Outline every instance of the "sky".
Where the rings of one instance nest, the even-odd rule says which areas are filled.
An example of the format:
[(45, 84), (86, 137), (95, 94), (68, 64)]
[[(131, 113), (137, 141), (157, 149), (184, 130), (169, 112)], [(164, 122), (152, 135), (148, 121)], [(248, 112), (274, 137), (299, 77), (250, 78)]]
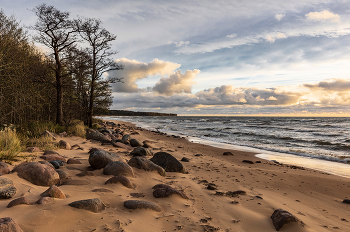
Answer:
[[(175, 1), (157, 0), (126, 1), (110, 0), (52, 0), (44, 3), (54, 6), (61, 11), (69, 11), (72, 19), (78, 16), (100, 18), (105, 29), (118, 36), (112, 47), (118, 52), (112, 59), (124, 65), (124, 69), (107, 73), (111, 77), (124, 77), (124, 83), (116, 83), (113, 87), (114, 100), (111, 109), (173, 113), (181, 115), (220, 115), (313, 116), (350, 116), (350, 0), (295, 0), (291, 1), (275, 0), (218, 0), (214, 1), (200, 0), (179, 0)], [(44, 2), (34, 0), (0, 0), (0, 8), (8, 15), (13, 15), (25, 26), (33, 25), (36, 20), (35, 14), (29, 10)]]

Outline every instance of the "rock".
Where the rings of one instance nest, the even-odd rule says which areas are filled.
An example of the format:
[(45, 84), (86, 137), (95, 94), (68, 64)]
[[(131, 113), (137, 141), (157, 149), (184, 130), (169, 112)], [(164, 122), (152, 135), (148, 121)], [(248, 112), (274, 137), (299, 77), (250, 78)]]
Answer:
[(15, 186), (13, 184), (12, 180), (9, 179), (4, 177), (0, 177), (0, 199), (7, 199), (11, 198), (15, 195), (17, 190)]
[(165, 170), (161, 167), (160, 166), (155, 164), (151, 161), (143, 157), (134, 157), (130, 159), (128, 163), (131, 167), (135, 167), (139, 169), (142, 169), (146, 171), (157, 171), (160, 175), (165, 176)]
[(250, 160), (244, 160), (242, 161), (243, 163), (254, 164), (254, 162)]
[(90, 199), (77, 201), (70, 203), (69, 206), (74, 207), (79, 209), (83, 209), (96, 213), (103, 211), (106, 207), (104, 203), (99, 199), (97, 198), (93, 198), (95, 199)]
[(80, 173), (79, 173), (75, 175), (81, 177), (86, 176), (96, 176), (94, 172), (92, 171), (83, 171)]
[(42, 197), (49, 197), (54, 198), (65, 199), (66, 197), (65, 195), (57, 186), (53, 185), (44, 192), (39, 195)]
[(153, 156), (153, 152), (152, 154), (151, 150), (148, 149), (143, 147), (138, 147), (134, 149), (130, 154), (132, 156)]
[(204, 155), (202, 154), (195, 154), (196, 157), (200, 157)]
[(184, 157), (180, 160), (183, 162), (190, 162), (190, 160), (188, 158)]
[(164, 152), (157, 152), (150, 160), (154, 163), (162, 167), (167, 172), (180, 172), (184, 173), (185, 171), (183, 166), (175, 157), (168, 153)]
[(47, 154), (46, 156), (44, 152), (44, 155), (43, 155), (39, 157), (47, 161), (53, 161), (58, 160), (66, 162), (67, 160), (66, 158), (61, 156), (57, 154)]
[(49, 162), (55, 169), (59, 169), (61, 165), (60, 164), (60, 163), (55, 160), (53, 161), (49, 161)]
[(60, 140), (58, 144), (61, 149), (70, 150), (71, 150), (71, 145), (67, 142), (63, 140)]
[(134, 187), (130, 180), (126, 177), (122, 176), (115, 176), (109, 179), (105, 182), (106, 185), (109, 184), (121, 183), (124, 186), (128, 188), (132, 188), (133, 189)]
[(68, 135), (66, 131), (64, 131), (60, 133), (59, 136), (62, 137), (67, 137)]
[(127, 150), (131, 150), (134, 149), (130, 146), (120, 142), (111, 142), (111, 144), (115, 147), (122, 148)]
[(152, 148), (153, 146), (151, 144), (147, 143), (143, 143), (143, 147), (146, 148)]
[(239, 195), (246, 195), (246, 192), (242, 190), (237, 190), (235, 191), (229, 191), (225, 193), (226, 196), (235, 197)]
[(209, 183), (207, 187), (208, 190), (216, 190), (217, 188), (217, 186), (213, 183)]
[(91, 138), (91, 140), (102, 141), (110, 141), (110, 139), (108, 137), (97, 131), (93, 131), (95, 132), (91, 132), (86, 134), (86, 138), (90, 140)]
[(151, 202), (147, 201), (133, 200), (128, 200), (124, 202), (124, 207), (130, 209), (150, 209), (158, 212), (162, 211), (162, 210), (158, 204)]
[(142, 143), (135, 139), (130, 139), (129, 141), (131, 146), (134, 147), (141, 147), (144, 145)]
[(145, 194), (143, 193), (130, 193), (131, 196), (135, 198), (145, 197)]
[(48, 150), (44, 152), (43, 155), (50, 155), (54, 154), (55, 155), (59, 155), (59, 153), (55, 151), (51, 150)]
[(14, 222), (12, 218), (8, 217), (4, 217), (6, 218), (0, 218), (0, 231), (7, 232), (23, 232), (23, 231), (16, 222)]
[(70, 157), (67, 161), (67, 164), (82, 164), (80, 160), (75, 159), (71, 158)]
[(67, 173), (63, 172), (65, 171), (60, 170), (56, 170), (56, 171), (59, 175), (60, 181), (61, 184), (68, 179), (68, 177)]
[(226, 156), (234, 156), (232, 152), (224, 152), (223, 155)]
[(120, 161), (122, 160), (120, 156), (114, 153), (103, 150), (98, 150), (91, 152), (89, 158), (89, 163), (93, 169), (100, 169), (106, 167), (106, 165), (114, 161)]
[(260, 161), (255, 161), (255, 163), (263, 163)]
[(42, 197), (36, 202), (34, 203), (40, 205), (41, 205), (53, 203), (54, 201), (54, 199), (50, 197)]
[(109, 163), (103, 170), (103, 174), (106, 175), (123, 176), (130, 177), (134, 177), (134, 174), (132, 169), (127, 163), (120, 161), (116, 161)]
[(345, 199), (341, 202), (343, 203), (350, 204), (350, 199)]
[(4, 162), (0, 162), (0, 175), (8, 174), (10, 171), (10, 169), (8, 165)]
[(31, 153), (36, 152), (41, 152), (41, 149), (37, 147), (28, 147), (27, 146), (26, 151)]
[(272, 215), (271, 216), (272, 222), (277, 231), (279, 231), (285, 224), (294, 223), (292, 222), (297, 223), (303, 226), (305, 224), (289, 212), (282, 209), (276, 209)]
[(56, 140), (56, 136), (52, 133), (47, 130), (45, 130), (45, 132), (41, 135), (44, 137), (49, 137), (53, 139), (54, 140)]
[(128, 134), (124, 134), (126, 135), (123, 135), (122, 140), (125, 141), (129, 141), (131, 138), (132, 137)]
[(115, 192), (109, 189), (103, 188), (99, 188), (97, 189), (93, 189), (92, 192), (100, 192), (109, 193), (113, 193)]
[(20, 198), (15, 199), (10, 202), (7, 206), (7, 208), (9, 208), (19, 205), (23, 204), (27, 205), (31, 205), (33, 204), (28, 198), (24, 197), (20, 197)]
[(60, 183), (60, 179), (59, 175), (55, 170), (54, 168), (46, 164), (42, 164), (38, 162), (30, 162), (28, 163), (24, 163), (17, 166), (13, 169), (13, 172), (17, 172), (18, 176), (36, 185), (43, 186), (49, 186), (54, 185)]
[(158, 184), (152, 187), (153, 190), (154, 188), (153, 195), (156, 198), (161, 198), (168, 197), (174, 194), (176, 194), (180, 196), (185, 199), (189, 199), (188, 198), (182, 191), (178, 190), (175, 189), (170, 186), (163, 184)]

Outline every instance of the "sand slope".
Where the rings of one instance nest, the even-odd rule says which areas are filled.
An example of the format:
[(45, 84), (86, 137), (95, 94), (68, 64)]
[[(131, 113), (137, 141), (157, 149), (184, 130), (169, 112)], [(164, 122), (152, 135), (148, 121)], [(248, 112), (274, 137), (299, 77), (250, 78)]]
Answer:
[[(88, 168), (89, 149), (96, 147), (117, 152), (126, 160), (130, 159), (129, 152), (124, 149), (89, 141), (78, 137), (68, 137), (62, 138), (72, 145), (78, 144), (85, 150), (58, 150), (59, 154), (71, 158), (78, 158), (83, 164), (67, 164), (59, 169), (66, 172), (71, 179), (89, 181), (88, 185), (63, 185), (58, 187), (67, 195), (67, 199), (54, 199), (53, 203), (45, 205), (21, 205), (6, 209), (7, 204), (12, 200), (25, 195), (34, 201), (40, 198), (40, 194), (48, 188), (34, 185), (18, 177), (16, 173), (3, 175), (13, 181), (17, 189), (17, 193), (13, 198), (0, 201), (0, 217), (12, 217), (24, 231), (46, 232), (51, 231), (162, 231), (226, 231), (255, 232), (276, 231), (270, 218), (275, 209), (281, 208), (290, 212), (305, 223), (305, 227), (295, 224), (287, 225), (279, 231), (313, 231), (317, 232), (328, 231), (350, 231), (350, 216), (349, 205), (342, 203), (343, 198), (350, 197), (350, 185), (348, 179), (311, 170), (277, 164), (256, 158), (254, 154), (240, 151), (231, 151), (235, 156), (222, 156), (226, 150), (188, 142), (186, 139), (169, 137), (145, 130), (134, 129), (140, 134), (131, 136), (141, 141), (152, 140), (152, 152), (165, 151), (173, 155), (179, 160), (183, 157), (189, 158), (191, 162), (182, 162), (188, 173), (175, 173), (167, 172), (165, 176), (161, 176), (156, 172), (149, 172), (134, 168), (135, 178), (130, 178), (136, 189), (129, 189), (120, 184), (103, 185), (111, 176), (104, 176), (101, 169), (93, 171), (96, 176), (79, 177), (75, 175)], [(108, 207), (98, 214), (68, 206), (71, 202), (91, 198), (100, 198)], [(167, 198), (154, 198), (152, 187), (160, 183), (169, 185), (183, 191), (190, 199), (184, 199), (177, 195), (173, 195)], [(124, 208), (123, 202), (132, 199), (145, 200), (158, 203), (163, 210), (159, 212), (144, 209), (132, 210)], [(223, 196), (223, 192), (244, 190), (247, 195)], [(109, 188), (113, 193), (91, 191), (97, 188)], [(207, 190), (207, 183), (215, 183), (217, 190)], [(129, 193), (144, 193), (144, 197), (134, 198)], [(242, 163), (242, 160), (262, 161), (254, 164)]]

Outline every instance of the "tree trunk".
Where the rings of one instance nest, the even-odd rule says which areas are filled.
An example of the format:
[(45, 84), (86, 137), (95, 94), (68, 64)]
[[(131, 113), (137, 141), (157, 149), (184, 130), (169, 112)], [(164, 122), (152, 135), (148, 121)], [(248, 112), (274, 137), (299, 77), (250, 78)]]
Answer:
[(56, 81), (57, 99), (57, 106), (56, 123), (62, 126), (63, 124), (63, 86), (61, 72), (62, 69), (60, 61), (58, 54), (57, 49), (55, 49), (55, 58), (57, 67), (56, 70)]

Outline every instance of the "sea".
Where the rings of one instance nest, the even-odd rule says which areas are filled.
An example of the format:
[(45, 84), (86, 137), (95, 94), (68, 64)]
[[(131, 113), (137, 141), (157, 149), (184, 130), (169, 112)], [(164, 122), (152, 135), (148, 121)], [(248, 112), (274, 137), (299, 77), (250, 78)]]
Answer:
[(190, 141), (227, 149), (236, 149), (245, 151), (256, 152), (258, 157), (277, 162), (301, 166), (326, 172), (350, 178), (350, 118), (346, 117), (266, 117), (210, 116), (179, 116), (175, 117), (149, 116), (115, 116), (111, 117), (102, 117), (106, 120), (117, 120), (134, 123), (137, 126), (151, 130), (156, 130), (172, 135), (178, 135), (186, 138)]

